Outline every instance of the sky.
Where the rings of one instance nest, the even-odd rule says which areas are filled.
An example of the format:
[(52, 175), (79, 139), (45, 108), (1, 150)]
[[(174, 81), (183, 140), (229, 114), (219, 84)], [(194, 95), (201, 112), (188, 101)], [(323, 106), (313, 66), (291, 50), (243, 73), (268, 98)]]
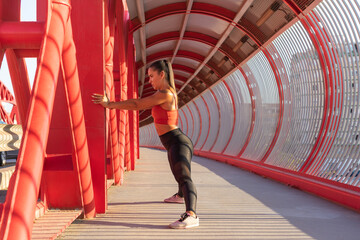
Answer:
[[(36, 0), (22, 0), (21, 3), (21, 21), (36, 21)], [(5, 55), (0, 69), (0, 81), (8, 88), (11, 93), (13, 93), (13, 90), (6, 60), (6, 59)], [(27, 58), (26, 61), (28, 70), (29, 78), (31, 85), (31, 87), (34, 80), (34, 79), (36, 68), (36, 58)], [(4, 105), (5, 106), (7, 111), (9, 106), (8, 107), (5, 103)]]

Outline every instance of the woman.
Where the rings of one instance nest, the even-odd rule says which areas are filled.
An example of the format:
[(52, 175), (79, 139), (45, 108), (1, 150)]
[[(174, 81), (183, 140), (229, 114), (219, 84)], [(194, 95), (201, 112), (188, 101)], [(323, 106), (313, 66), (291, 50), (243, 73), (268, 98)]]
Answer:
[(173, 73), (171, 63), (165, 60), (162, 60), (152, 63), (148, 70), (149, 82), (157, 92), (151, 96), (140, 99), (133, 99), (117, 102), (110, 102), (106, 95), (93, 94), (93, 102), (107, 108), (111, 108), (129, 110), (140, 110), (152, 108), (152, 113), (156, 130), (162, 143), (166, 149), (171, 170), (179, 186), (179, 191), (171, 197), (164, 200), (164, 202), (177, 203), (183, 203), (185, 200), (186, 210), (179, 220), (169, 225), (169, 227), (178, 229), (185, 228), (189, 228), (199, 226), (199, 219), (196, 214), (197, 192), (191, 178), (191, 160), (193, 152), (193, 145), (190, 139), (177, 127), (178, 121), (177, 98)]

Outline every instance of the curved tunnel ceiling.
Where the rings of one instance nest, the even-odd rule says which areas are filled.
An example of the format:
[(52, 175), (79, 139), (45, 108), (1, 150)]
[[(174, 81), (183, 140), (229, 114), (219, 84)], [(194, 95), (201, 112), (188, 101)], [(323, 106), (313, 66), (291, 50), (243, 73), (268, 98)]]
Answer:
[[(172, 62), (175, 76), (175, 81), (179, 99), (179, 108), (184, 105), (212, 85), (230, 74), (257, 52), (268, 42), (287, 29), (297, 21), (297, 16), (314, 8), (319, 1), (315, 0), (226, 0), (219, 1), (208, 0), (127, 0), (128, 9), (131, 19), (136, 51), (136, 59), (139, 82), (139, 97), (147, 97), (155, 92), (148, 83), (147, 68), (152, 62), (161, 59), (167, 59)], [(140, 112), (140, 127), (153, 121), (149, 110)]]

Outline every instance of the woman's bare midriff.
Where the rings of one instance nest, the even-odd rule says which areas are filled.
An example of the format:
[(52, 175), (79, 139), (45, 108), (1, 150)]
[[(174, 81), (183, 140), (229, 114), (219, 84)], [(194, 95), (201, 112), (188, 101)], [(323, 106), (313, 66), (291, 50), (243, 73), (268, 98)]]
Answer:
[(157, 132), (159, 136), (160, 136), (168, 132), (178, 128), (179, 127), (175, 125), (159, 124), (154, 124)]

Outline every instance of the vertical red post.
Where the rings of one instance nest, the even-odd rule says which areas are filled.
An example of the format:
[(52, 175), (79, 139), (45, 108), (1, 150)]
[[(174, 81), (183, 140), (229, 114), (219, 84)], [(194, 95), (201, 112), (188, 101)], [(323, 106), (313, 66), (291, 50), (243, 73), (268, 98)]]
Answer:
[[(106, 90), (109, 97), (111, 101), (115, 101), (115, 94), (113, 72), (113, 62), (114, 42), (115, 20), (115, 12), (113, 0), (109, 3), (107, 2), (105, 9), (105, 41), (106, 79)], [(117, 118), (115, 108), (110, 110), (110, 135), (110, 140), (112, 156), (112, 160), (114, 175), (115, 183), (116, 185), (120, 184), (120, 169), (119, 146), (118, 137)]]
[(92, 103), (91, 98), (91, 93), (103, 93), (105, 88), (105, 78), (104, 27), (104, 1), (91, 0), (85, 1), (72, 1), (72, 11), (71, 15), (73, 31), (73, 36), (76, 47), (76, 53), (83, 106), (84, 110), (84, 119), (86, 123), (86, 132), (88, 141), (92, 179), (95, 199), (96, 213), (105, 213), (107, 206), (107, 194), (106, 157), (105, 139), (106, 125), (105, 112), (102, 107)]
[[(116, 14), (118, 22), (117, 27), (118, 25), (118, 37), (119, 49), (118, 49), (120, 76), (120, 85), (121, 89), (120, 94), (120, 100), (122, 101), (127, 99), (127, 86), (128, 70), (126, 54), (127, 38), (128, 28), (127, 23), (129, 20), (129, 16), (127, 10), (126, 2), (122, 0), (116, 0)], [(119, 148), (120, 156), (120, 166), (122, 175), (121, 176), (121, 184), (123, 181), (123, 173), (125, 168), (126, 156), (125, 146), (126, 142), (126, 137), (125, 139), (126, 133), (127, 111), (121, 109), (120, 113), (119, 132), (119, 136), (120, 150)]]
[[(135, 123), (136, 121), (135, 130), (136, 130), (135, 137), (136, 137), (135, 141), (136, 159), (139, 159), (139, 111), (136, 111), (135, 114)], [(138, 71), (136, 70), (135, 61), (134, 59), (134, 65), (133, 69), (135, 69), (134, 73), (135, 83), (135, 98), (138, 98), (139, 80), (138, 82)], [(134, 57), (135, 55), (135, 45), (134, 47)]]
[[(128, 64), (128, 99), (132, 99), (136, 97), (135, 91), (135, 84), (134, 63), (134, 53), (133, 34), (131, 33), (132, 34), (128, 34), (128, 43), (127, 50), (128, 56), (127, 60)], [(136, 132), (135, 111), (129, 111), (129, 119), (128, 117), (129, 125), (129, 170), (134, 170), (135, 168), (135, 134)]]

